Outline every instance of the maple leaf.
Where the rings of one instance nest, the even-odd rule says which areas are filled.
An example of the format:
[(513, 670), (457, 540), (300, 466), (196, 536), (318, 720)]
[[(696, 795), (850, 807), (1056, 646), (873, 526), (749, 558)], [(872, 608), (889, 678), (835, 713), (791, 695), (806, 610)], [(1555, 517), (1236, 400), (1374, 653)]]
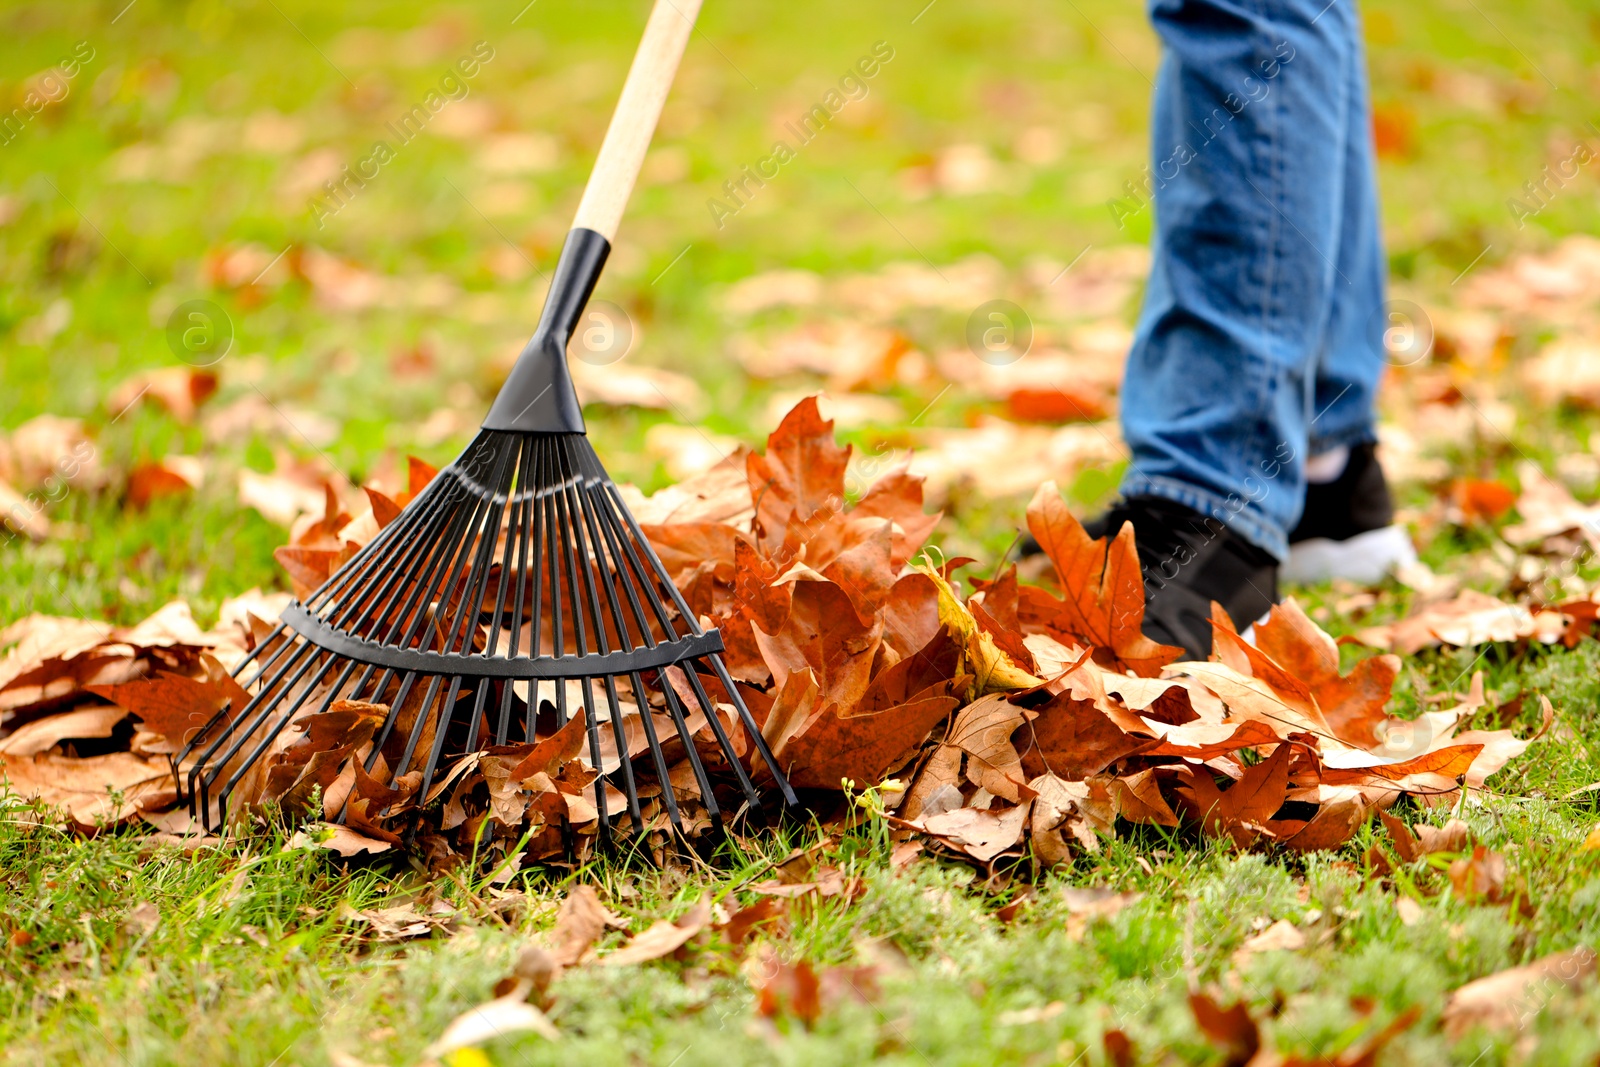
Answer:
[(1039, 589), (1026, 589), (1023, 614), (1025, 627), (1057, 633), (1096, 650), (1097, 661), (1115, 670), (1129, 669), (1141, 676), (1152, 677), (1183, 655), (1182, 648), (1163, 645), (1142, 634), (1145, 608), (1143, 581), (1131, 527), (1125, 524), (1114, 538), (1091, 539), (1068, 509), (1053, 481), (1041, 485), (1027, 508), (1028, 528), (1054, 566), (1065, 597), (1057, 598)]
[(914, 750), (933, 727), (946, 720), (958, 704), (956, 698), (930, 691), (903, 703), (862, 714), (846, 715), (830, 704), (808, 722), (802, 731), (788, 741), (779, 757), (792, 784), (799, 787), (838, 789), (843, 778), (875, 784)]
[(771, 670), (776, 685), (780, 690), (793, 672), (812, 668), (821, 687), (823, 705), (835, 705), (849, 712), (867, 690), (875, 654), (881, 642), (882, 622), (875, 619), (871, 625), (861, 624), (847, 595), (835, 583), (823, 580), (798, 583), (793, 594), (788, 615), (780, 629), (770, 635), (758, 629), (753, 636), (764, 660)]
[(1248, 846), (1267, 828), (1267, 824), (1287, 799), (1291, 757), (1295, 746), (1280, 743), (1268, 758), (1245, 769), (1243, 775), (1226, 790), (1219, 790), (1209, 769), (1203, 766), (1195, 768), (1189, 774), (1187, 791), (1180, 787), (1179, 794), (1187, 800), (1191, 815), (1199, 821), (1208, 834), (1230, 836), (1239, 847)]
[(747, 460), (747, 475), (751, 496), (756, 502), (755, 532), (759, 543), (772, 555), (773, 549), (803, 537), (803, 524), (822, 521), (843, 508), (846, 470), (852, 449), (835, 444), (832, 421), (822, 419), (814, 395), (797, 404), (769, 437), (766, 454), (751, 454)]
[(1272, 608), (1267, 621), (1255, 627), (1255, 650), (1305, 685), (1334, 735), (1347, 743), (1366, 748), (1382, 741), (1381, 729), (1390, 719), (1385, 712), (1401, 663), (1395, 655), (1374, 656), (1358, 661), (1347, 675), (1340, 673), (1340, 654), (1335, 640), (1308, 618), (1293, 597)]
[(902, 567), (917, 554), (942, 517), (942, 512), (924, 513), (924, 478), (909, 473), (909, 461), (875, 481), (849, 513), (853, 519), (881, 518), (891, 521), (893, 525), (891, 564), (895, 569)]
[[(1019, 590), (1016, 567), (1012, 566), (1005, 569), (996, 580), (983, 586), (981, 592), (970, 598), (967, 605), (979, 627), (993, 637), (996, 646), (1026, 671), (1034, 674), (1040, 671), (1033, 652), (1028, 646), (1019, 616)], [(1048, 639), (1047, 635), (1037, 635)]]
[(114, 685), (90, 685), (87, 690), (127, 710), (140, 719), (144, 727), (178, 745), (186, 744), (220, 712), (225, 710), (235, 716), (250, 702), (250, 696), (230, 675), (219, 669), (211, 679), (199, 680), (166, 671), (157, 672), (154, 676)]
[(1047, 772), (1068, 780), (1081, 780), (1099, 773), (1119, 760), (1161, 746), (1161, 739), (1131, 735), (1114, 722), (1090, 700), (1077, 698), (1069, 690), (1054, 695), (1046, 704), (1035, 708), (1037, 718), (1020, 727), (1016, 736), (1023, 769), (1031, 776)]

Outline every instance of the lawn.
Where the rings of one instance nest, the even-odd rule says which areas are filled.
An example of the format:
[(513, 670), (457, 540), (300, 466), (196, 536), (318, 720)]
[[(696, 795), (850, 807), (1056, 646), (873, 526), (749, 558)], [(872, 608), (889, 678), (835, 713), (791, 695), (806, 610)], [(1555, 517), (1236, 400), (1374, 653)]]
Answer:
[[(1389, 1064), (1594, 1063), (1600, 1051), (1596, 987), (1547, 977), (1512, 997), (1509, 1023), (1447, 1012), (1451, 992), (1477, 978), (1600, 943), (1599, 755), (1600, 642), (1550, 640), (1486, 632), (1406, 652), (1390, 710), (1405, 719), (1454, 701), (1482, 671), (1485, 701), (1468, 726), (1534, 735), (1547, 697), (1555, 722), (1485, 787), (1435, 807), (1407, 799), (1391, 813), (1414, 827), (1466, 822), (1471, 843), (1414, 859), (1376, 817), (1339, 849), (1308, 853), (1126, 822), (1060, 867), (892, 856), (880, 813), (742, 836), (706, 862), (657, 868), (635, 857), (507, 870), (465, 863), (442, 877), (418, 856), (342, 858), (291, 844), (293, 828), (266, 819), (211, 847), (185, 850), (139, 822), (84, 835), (12, 796), (0, 800), (0, 1059), (18, 1063), (410, 1064), (550, 930), (573, 887), (592, 884), (620, 924), (551, 987), (546, 1012), (561, 1038), (520, 1031), (441, 1055), (449, 1063), (1233, 1063), (1286, 1061)], [(548, 0), (428, 5), (119, 1), (7, 5), (0, 16), (0, 93), (17, 108), (0, 141), (0, 487), (34, 495), (37, 528), (0, 545), (0, 629), (34, 612), (132, 625), (179, 597), (207, 627), (233, 595), (290, 588), (275, 557), (308, 484), (399, 486), (408, 454), (442, 466), (465, 444), (528, 333), (646, 9)], [(581, 367), (591, 436), (615, 478), (655, 491), (766, 437), (800, 396), (823, 390), (867, 480), (911, 451), (944, 515), (929, 545), (990, 573), (1014, 542), (1034, 485), (1053, 477), (1082, 515), (1106, 500), (1120, 472), (1114, 376), (1137, 305), (1151, 211), (1128, 208), (1146, 165), (1146, 105), (1159, 51), (1137, 4), (839, 3), (800, 5), (707, 4), (599, 291), (633, 338), (622, 361)], [(1435, 342), (1423, 359), (1397, 358), (1383, 397), (1386, 456), (1427, 572), (1369, 590), (1343, 585), (1291, 590), (1351, 664), (1375, 652), (1354, 639), (1467, 588), (1531, 608), (1588, 598), (1600, 577), (1589, 535), (1518, 536), (1552, 490), (1593, 501), (1600, 481), (1600, 267), (1581, 235), (1599, 232), (1600, 5), (1385, 0), (1364, 5), (1392, 283)], [(968, 350), (969, 315), (995, 298), (1021, 305), (1035, 336), (1017, 371), (1068, 365), (1082, 380), (1042, 376), (1020, 399)], [(748, 945), (726, 924), (796, 848), (837, 871), (854, 892), (801, 897)], [(745, 178), (787, 129), (869, 55), (878, 69), (828, 125), (760, 186)], [(637, 966), (604, 966), (605, 954), (657, 921), (687, 914), (705, 893), (716, 921), (679, 953)], [(63, 481), (65, 456), (26, 445), (40, 415), (83, 420), (91, 457)], [(1252, 1023), (1204, 1026), (1190, 995), (1243, 1006)], [(391, 132), (432, 91), (448, 99), (420, 133)], [(1491, 894), (1472, 889), (1470, 864), (1504, 862)]]

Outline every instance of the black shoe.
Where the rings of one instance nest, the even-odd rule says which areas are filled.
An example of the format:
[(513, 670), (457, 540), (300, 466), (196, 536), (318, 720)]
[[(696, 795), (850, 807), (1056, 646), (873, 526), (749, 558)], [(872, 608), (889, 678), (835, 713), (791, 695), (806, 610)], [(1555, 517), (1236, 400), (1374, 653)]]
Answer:
[[(1206, 659), (1212, 648), (1211, 601), (1220, 603), (1241, 632), (1265, 614), (1278, 599), (1276, 559), (1233, 533), (1222, 523), (1162, 497), (1134, 497), (1119, 502), (1107, 512), (1082, 524), (1092, 539), (1119, 532), (1124, 522), (1132, 522), (1145, 585), (1146, 609), (1142, 629), (1146, 636), (1163, 643), (1183, 647), (1191, 659)], [(1037, 554), (1041, 549), (1030, 536), (1021, 543), (1022, 556)]]
[(1290, 555), (1283, 568), (1284, 581), (1307, 584), (1339, 578), (1375, 585), (1393, 568), (1417, 561), (1415, 551), (1405, 530), (1395, 525), (1392, 498), (1373, 443), (1351, 446), (1343, 472), (1332, 482), (1308, 485), (1303, 515), (1289, 537)]

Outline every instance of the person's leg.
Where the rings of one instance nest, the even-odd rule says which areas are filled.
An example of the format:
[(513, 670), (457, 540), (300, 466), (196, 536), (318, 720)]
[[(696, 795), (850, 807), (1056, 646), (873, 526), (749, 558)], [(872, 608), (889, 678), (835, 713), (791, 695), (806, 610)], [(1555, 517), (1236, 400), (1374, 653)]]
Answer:
[(1381, 234), (1365, 58), (1357, 35), (1348, 72), (1342, 209), (1328, 326), (1316, 370), (1313, 393), (1314, 412), (1309, 427), (1309, 455), (1316, 456), (1375, 441), (1375, 397), (1384, 364), (1386, 266)]
[(1126, 498), (1157, 497), (1192, 508), (1280, 560), (1302, 505), (1315, 373), (1327, 334), (1334, 287), (1345, 282), (1338, 267), (1354, 72), (1359, 60), (1357, 20), (1352, 3), (1296, 0), (1151, 0), (1151, 19), (1166, 46), (1152, 113), (1156, 226), (1152, 272), (1125, 377), (1121, 403), (1124, 432), (1133, 458), (1121, 489)]
[(1381, 235), (1365, 64), (1358, 47), (1357, 60), (1352, 66), (1346, 140), (1343, 217), (1328, 330), (1314, 380), (1305, 504), (1297, 526), (1290, 532), (1290, 554), (1281, 573), (1290, 582), (1316, 582), (1338, 577), (1364, 582), (1379, 582), (1389, 570), (1417, 558), (1407, 532), (1393, 524), (1393, 504), (1375, 451), (1375, 397), (1385, 363), (1384, 331), (1391, 325), (1386, 306), (1386, 267)]

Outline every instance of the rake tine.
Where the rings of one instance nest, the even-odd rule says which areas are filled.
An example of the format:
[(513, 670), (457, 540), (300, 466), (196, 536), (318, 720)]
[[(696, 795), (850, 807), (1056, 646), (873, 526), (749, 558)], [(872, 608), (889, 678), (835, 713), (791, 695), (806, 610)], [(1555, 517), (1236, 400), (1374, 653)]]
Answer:
[(628, 564), (631, 579), (624, 584), (630, 595), (637, 603), (636, 586), (643, 591), (660, 626), (665, 640), (672, 641), (680, 637), (671, 621), (671, 615), (655, 587), (659, 580), (642, 561), (625, 527), (618, 519), (606, 486), (602, 484), (596, 487), (601, 506), (597, 509), (605, 522), (609, 538), (620, 546)]
[(667, 591), (668, 595), (693, 636), (699, 636), (704, 632), (694, 614), (680, 592), (670, 580), (663, 565), (642, 530), (637, 520), (627, 508), (613, 483), (608, 483), (607, 488), (618, 514), (622, 516), (635, 540), (643, 549), (657, 583)]
[[(644, 827), (637, 784), (633, 772), (620, 703), (613, 676), (605, 675), (603, 679), (618, 756), (625, 786), (624, 791), (628, 801), (629, 813), (636, 832), (643, 833)], [(652, 736), (649, 731), (648, 704), (640, 707), (640, 719), (646, 724), (647, 738)], [(590, 689), (591, 680), (585, 677), (583, 684), (587, 706), (591, 706), (592, 693)], [(668, 798), (669, 807), (672, 803), (669, 789), (663, 791)]]
[[(633, 678), (635, 695), (640, 711), (639, 718), (656, 771), (658, 780), (672, 825), (681, 835), (683, 831), (676, 799), (670, 780), (664, 752), (654, 728), (646, 693), (636, 673)], [(608, 689), (615, 694), (614, 680), (607, 676)]]
[(787, 804), (791, 806), (798, 806), (798, 800), (743, 700), (739, 695), (734, 682), (719, 654), (713, 654), (708, 657), (717, 676), (738, 713), (754, 746), (777, 781)]
[[(531, 440), (525, 440), (520, 454), (516, 501), (509, 526), (492, 632), (487, 646), (490, 656), (497, 653), (500, 630), (504, 618), (506, 596), (515, 576), (516, 591), (509, 630), (508, 658), (517, 659), (520, 647), (529, 524), (534, 502), (531, 488), (533, 445)], [(496, 746), (507, 744), (510, 727), (510, 711), (515, 689), (508, 678), (502, 684), (500, 708), (494, 734)], [(518, 565), (513, 569), (511, 561), (515, 545)], [(531, 741), (531, 734), (524, 738)]]
[[(375, 741), (373, 751), (366, 762), (366, 769), (369, 773), (376, 764), (376, 760), (391, 734), (407, 699), (418, 677), (417, 672), (407, 672), (403, 677), (398, 691), (379, 737)], [(392, 775), (390, 785), (391, 789), (402, 771), (395, 771)]]
[(395, 771), (395, 780), (406, 773), (419, 741), (428, 716), (443, 680), (441, 676), (431, 674), (427, 691), (417, 713), (416, 720), (410, 733), (404, 751)]
[(417, 500), (415, 507), (406, 509), (397, 520), (381, 531), (343, 567), (320, 586), (306, 601), (307, 609), (318, 610), (331, 603), (339, 592), (360, 586), (367, 578), (372, 569), (380, 564), (391, 542), (398, 540), (413, 530), (431, 525), (436, 515), (445, 513), (440, 505), (445, 494), (434, 490), (436, 485), (430, 484)]
[(225, 809), (231, 792), (252, 766), (272, 744), (293, 719), (296, 713), (311, 698), (312, 690), (308, 685), (281, 716), (277, 722), (267, 733), (218, 792), (219, 804)]
[[(665, 668), (658, 668), (658, 680), (664, 693), (667, 707), (686, 750), (686, 755), (701, 792), (702, 801), (712, 819), (718, 819), (720, 812), (708, 777), (694, 744), (693, 737), (687, 726), (687, 718)], [(636, 672), (633, 677), (636, 691), (642, 688), (640, 676)], [(724, 749), (731, 762), (736, 762), (731, 751)], [(709, 712), (708, 719), (715, 713)]]
[[(486, 511), (479, 534), (479, 544), (455, 617), (445, 632), (444, 651), (466, 652), (470, 641), (469, 636), (481, 615), (495, 543), (508, 500), (496, 494)], [(497, 458), (494, 485), (502, 484), (513, 449), (504, 449)]]
[(444, 705), (443, 717), (436, 727), (434, 742), (424, 767), (422, 782), (418, 792), (419, 802), (425, 802), (444, 744), (460, 693), (462, 678), (454, 675)]
[(192, 796), (198, 780), (220, 747), (231, 737), (241, 732), (240, 724), (256, 709), (260, 709), (257, 720), (243, 730), (244, 737), (234, 743), (227, 756), (220, 761), (225, 764), (272, 710), (272, 703), (268, 698), (275, 690), (282, 677), (300, 658), (313, 655), (318, 649), (306, 641), (298, 644), (298, 651), (278, 672), (271, 682), (264, 685), (228, 727), (199, 757), (189, 776), (189, 788)]
[[(723, 752), (727, 754), (729, 763), (737, 777), (743, 794), (753, 807), (760, 807), (760, 798), (742, 764), (736, 755), (736, 751), (722, 724), (715, 704), (702, 684), (696, 667), (701, 661), (697, 660), (681, 665), (692, 689), (703, 710)], [(736, 705), (742, 703), (735, 692), (733, 699)]]

